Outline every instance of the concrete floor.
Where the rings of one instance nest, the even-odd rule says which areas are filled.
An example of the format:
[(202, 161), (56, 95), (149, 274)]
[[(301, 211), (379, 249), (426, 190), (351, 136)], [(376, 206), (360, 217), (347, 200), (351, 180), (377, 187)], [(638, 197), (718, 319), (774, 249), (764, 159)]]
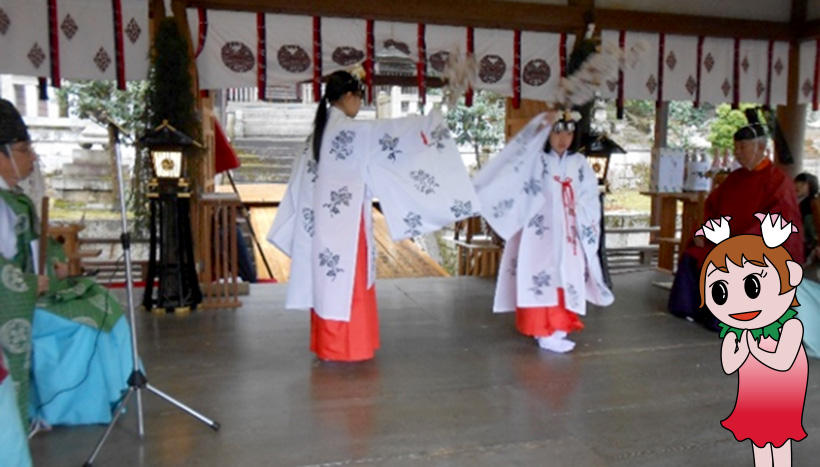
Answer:
[[(240, 310), (199, 312), (185, 318), (139, 315), (141, 353), (153, 384), (223, 424), (218, 434), (150, 394), (145, 394), (146, 439), (137, 440), (133, 408), (118, 424), (95, 465), (108, 466), (303, 466), (308, 465), (463, 466), (538, 465), (549, 466), (753, 466), (751, 445), (738, 442), (718, 424), (733, 409), (737, 378), (721, 373), (717, 335), (665, 313), (666, 292), (649, 285), (657, 273), (643, 272), (615, 276), (616, 303), (607, 310), (592, 309), (585, 321), (587, 328), (577, 336), (578, 348), (569, 356), (540, 352), (533, 341), (515, 333), (512, 314), (494, 315), (490, 312), (494, 283), (474, 278), (405, 279), (378, 281), (382, 346), (374, 361), (357, 364), (319, 363), (308, 350), (308, 314), (282, 311), (285, 285), (257, 285)], [(36, 466), (80, 466), (103, 430), (100, 426), (61, 428), (36, 436), (31, 445)], [(815, 465), (820, 455), (820, 398), (817, 378), (811, 376), (803, 422), (810, 437), (794, 446), (794, 466)], [(810, 374), (818, 370), (818, 360), (810, 361)]]

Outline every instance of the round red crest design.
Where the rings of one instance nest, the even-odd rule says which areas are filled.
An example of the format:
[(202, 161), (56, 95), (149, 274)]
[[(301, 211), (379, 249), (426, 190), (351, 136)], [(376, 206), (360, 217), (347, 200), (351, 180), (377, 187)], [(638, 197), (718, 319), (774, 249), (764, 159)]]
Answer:
[(299, 45), (291, 44), (286, 44), (279, 48), (277, 55), (277, 60), (280, 66), (287, 71), (293, 73), (300, 73), (305, 71), (311, 66), (311, 59), (307, 52)]
[(248, 46), (241, 42), (237, 41), (231, 41), (224, 44), (221, 50), (221, 58), (225, 66), (234, 72), (241, 73), (247, 72), (253, 69), (256, 61), (252, 51)]
[(480, 61), (479, 77), (482, 82), (489, 84), (495, 83), (501, 80), (507, 68), (506, 64), (502, 57), (492, 54), (488, 55), (485, 55)]
[(549, 80), (551, 75), (551, 71), (548, 63), (542, 59), (535, 59), (528, 62), (523, 69), (522, 79), (527, 85), (534, 86), (541, 86)]
[(450, 55), (448, 51), (440, 51), (433, 54), (429, 57), (429, 62), (431, 66), (435, 71), (442, 73), (449, 59), (449, 55)]
[(353, 65), (363, 60), (365, 56), (364, 52), (353, 47), (349, 46), (340, 46), (334, 50), (331, 57), (334, 63), (344, 66), (348, 66)]

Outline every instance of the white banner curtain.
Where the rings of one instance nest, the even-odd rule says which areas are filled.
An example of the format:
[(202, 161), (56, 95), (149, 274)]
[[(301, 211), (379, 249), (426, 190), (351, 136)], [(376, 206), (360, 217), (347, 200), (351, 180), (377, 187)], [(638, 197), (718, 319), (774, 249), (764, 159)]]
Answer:
[(196, 60), (199, 73), (199, 84), (201, 89), (213, 89), (247, 87), (253, 87), (257, 85), (257, 17), (256, 13), (251, 13), (207, 10), (207, 28), (204, 46)]

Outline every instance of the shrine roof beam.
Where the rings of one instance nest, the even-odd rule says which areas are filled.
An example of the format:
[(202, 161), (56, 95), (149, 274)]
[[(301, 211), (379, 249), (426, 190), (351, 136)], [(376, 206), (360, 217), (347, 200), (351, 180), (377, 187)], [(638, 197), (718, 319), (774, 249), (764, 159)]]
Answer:
[[(574, 2), (567, 6), (501, 1), (475, 0), (420, 0), (401, 2), (389, 2), (382, 0), (360, 0), (356, 2), (344, 2), (336, 0), (302, 0), (295, 2), (291, 0), (182, 0), (190, 7), (289, 14), (360, 18), (405, 22), (511, 29), (569, 32), (584, 28), (584, 17), (590, 10), (599, 29), (610, 29), (719, 37), (735, 37), (786, 40), (797, 39), (804, 28), (795, 28), (787, 22), (768, 21), (610, 9), (592, 8), (585, 2)], [(820, 23), (815, 29), (820, 35)]]
[(724, 18), (705, 16), (643, 12), (613, 9), (596, 9), (594, 11), (596, 26), (601, 29), (612, 29), (632, 31), (655, 32), (695, 36), (726, 37), (737, 37), (751, 39), (763, 39), (790, 40), (796, 38), (796, 32), (789, 23), (785, 22)]
[(395, 2), (380, 0), (359, 0), (355, 2), (332, 0), (185, 0), (188, 6), (227, 10), (233, 10), (330, 17), (344, 17), (403, 22), (510, 29), (563, 32), (584, 27), (583, 15), (585, 10), (579, 7), (482, 0), (422, 0)]
[(800, 38), (805, 39), (820, 38), (820, 19), (816, 19), (804, 23), (801, 29), (800, 34)]

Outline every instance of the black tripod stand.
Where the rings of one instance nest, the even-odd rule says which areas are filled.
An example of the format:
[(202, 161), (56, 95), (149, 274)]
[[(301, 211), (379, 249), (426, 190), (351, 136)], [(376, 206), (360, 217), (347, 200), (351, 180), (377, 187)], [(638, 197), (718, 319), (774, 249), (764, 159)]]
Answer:
[(127, 300), (131, 330), (131, 342), (133, 366), (132, 372), (127, 381), (128, 385), (127, 392), (114, 410), (112, 419), (84, 466), (91, 466), (121, 415), (123, 409), (128, 403), (132, 396), (136, 394), (136, 398), (138, 425), (138, 432), (141, 439), (144, 435), (144, 424), (141, 391), (146, 390), (163, 399), (216, 431), (220, 428), (219, 423), (206, 417), (150, 384), (139, 366), (139, 357), (136, 330), (130, 242), (130, 235), (127, 229), (126, 211), (122, 172), (122, 163), (119, 145), (119, 129), (115, 124), (110, 123), (114, 136), (114, 145), (121, 215), (121, 240), (125, 262)]

